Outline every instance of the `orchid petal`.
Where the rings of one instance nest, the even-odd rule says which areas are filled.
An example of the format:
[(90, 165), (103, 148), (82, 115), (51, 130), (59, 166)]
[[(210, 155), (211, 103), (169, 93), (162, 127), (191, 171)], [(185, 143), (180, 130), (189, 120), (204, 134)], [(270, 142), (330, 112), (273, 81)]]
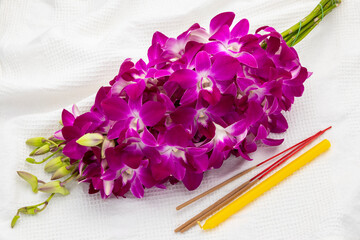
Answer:
[(266, 138), (262, 140), (263, 143), (270, 146), (277, 146), (283, 143), (284, 139), (272, 139)]
[(210, 33), (213, 34), (219, 30), (223, 25), (226, 25), (230, 27), (232, 23), (234, 18), (235, 18), (235, 14), (232, 12), (224, 12), (217, 15), (213, 18), (212, 19), (210, 23)]
[(210, 60), (208, 53), (204, 51), (200, 51), (202, 52), (197, 53), (195, 60), (196, 67), (196, 71), (199, 72), (206, 72), (210, 70), (211, 63)]
[(160, 102), (148, 101), (142, 107), (139, 113), (139, 115), (146, 126), (153, 126), (157, 124), (163, 117), (166, 111), (166, 110), (165, 106), (161, 103)]
[(138, 198), (142, 198), (144, 195), (144, 188), (139, 179), (136, 177), (133, 181), (131, 185), (130, 190), (134, 196)]
[(176, 146), (187, 147), (189, 144), (191, 138), (190, 134), (186, 131), (182, 125), (175, 125), (175, 126), (169, 129), (165, 132), (165, 134), (164, 138), (166, 142), (169, 146)]
[(141, 139), (142, 141), (145, 145), (154, 147), (158, 145), (156, 140), (154, 136), (150, 133), (148, 129), (145, 126), (144, 130), (141, 135)]
[(72, 113), (71, 113), (65, 109), (63, 109), (62, 114), (62, 122), (64, 126), (72, 126), (74, 122), (75, 118)]
[(242, 19), (235, 25), (231, 31), (231, 37), (234, 38), (238, 38), (243, 36), (247, 34), (248, 34), (249, 28), (249, 21), (246, 19)]
[(64, 126), (61, 131), (64, 138), (64, 139), (68, 141), (79, 138), (83, 135), (81, 131), (78, 127), (74, 126)]
[(184, 185), (187, 189), (191, 191), (196, 189), (200, 184), (203, 178), (203, 173), (195, 173), (191, 171), (188, 170), (185, 175), (185, 176), (182, 181)]
[(103, 100), (101, 104), (104, 110), (106, 116), (111, 120), (123, 120), (128, 118), (130, 113), (130, 110), (128, 105), (123, 99), (115, 97), (113, 97)]
[(109, 148), (105, 150), (105, 154), (107, 162), (111, 170), (116, 171), (120, 169), (124, 166), (124, 163), (121, 161), (124, 160), (120, 158), (120, 156), (122, 149), (118, 147), (112, 147), (114, 148)]
[(230, 36), (230, 32), (229, 27), (228, 25), (223, 25), (223, 26), (219, 28), (219, 30), (214, 33), (209, 39), (210, 40), (217, 40), (221, 42), (226, 43), (228, 42)]
[(171, 76), (170, 75), (169, 81), (177, 82), (180, 86), (181, 88), (186, 89), (190, 88), (194, 86), (195, 86), (198, 80), (198, 76), (196, 72), (188, 69), (183, 69), (175, 71)]
[(84, 146), (82, 146), (76, 143), (76, 139), (69, 141), (64, 147), (62, 151), (63, 153), (63, 154), (72, 159), (81, 159), (84, 155), (88, 148)]
[(233, 78), (237, 72), (239, 67), (240, 67), (238, 60), (230, 56), (225, 55), (223, 56), (218, 56), (216, 57), (211, 69), (211, 75), (216, 79), (214, 80), (222, 81), (229, 80)]
[(134, 100), (140, 97), (140, 96), (143, 92), (146, 86), (145, 85), (145, 81), (142, 79), (140, 79), (137, 83), (131, 84), (125, 87), (124, 90), (127, 94), (131, 100)]
[(197, 112), (194, 108), (188, 107), (183, 107), (179, 106), (174, 112), (170, 114), (170, 116), (172, 120), (175, 124), (183, 124), (184, 126), (188, 126), (192, 124), (194, 121), (194, 116), (195, 116)]
[(198, 96), (198, 93), (196, 88), (195, 86), (186, 90), (181, 98), (180, 103), (182, 105), (186, 105), (192, 103), (197, 100)]
[(242, 52), (238, 58), (237, 56), (238, 61), (241, 63), (253, 68), (257, 68), (258, 66), (258, 64), (256, 58), (251, 54), (246, 52)]

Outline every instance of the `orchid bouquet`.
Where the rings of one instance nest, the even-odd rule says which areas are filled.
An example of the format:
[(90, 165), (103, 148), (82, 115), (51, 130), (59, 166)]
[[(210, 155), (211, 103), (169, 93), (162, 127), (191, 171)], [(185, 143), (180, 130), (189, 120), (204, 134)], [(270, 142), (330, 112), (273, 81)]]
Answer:
[(249, 33), (249, 22), (244, 18), (232, 26), (235, 14), (231, 12), (220, 13), (211, 20), (209, 31), (196, 24), (175, 38), (168, 37), (162, 33), (155, 32), (148, 50), (147, 61), (141, 59), (135, 62), (128, 58), (121, 64), (119, 72), (108, 86), (101, 87), (97, 93), (94, 104), (88, 112), (80, 113), (75, 104), (70, 112), (64, 109), (62, 113), (61, 128), (48, 139), (40, 137), (28, 139), (27, 144), (36, 147), (30, 156), (42, 155), (51, 152), (49, 156), (39, 162), (32, 158), (26, 158), (29, 163), (38, 164), (47, 161), (44, 171), (52, 173), (51, 182), (45, 183), (30, 173), (19, 171), (19, 175), (30, 183), (34, 192), (41, 191), (51, 194), (47, 200), (39, 204), (20, 208), (11, 223), (14, 227), (20, 213), (35, 214), (43, 210), (54, 195), (58, 193), (65, 195), (70, 192), (64, 187), (69, 181), (74, 180), (89, 183), (89, 194), (100, 192), (102, 198), (114, 197), (123, 197), (130, 191), (136, 198), (144, 197), (144, 188), (164, 188), (167, 182), (174, 184), (181, 181), (188, 190), (194, 190), (199, 186), (207, 170), (221, 167), (224, 161), (232, 155), (251, 161), (249, 154), (257, 149), (258, 143), (274, 146), (281, 144), (284, 139), (271, 139), (269, 133), (282, 133), (289, 127), (283, 115), (283, 111), (289, 111), (296, 97), (300, 97), (304, 90), (304, 82), (312, 74), (300, 63), (296, 50), (292, 47), (307, 35), (340, 1), (323, 0), (305, 19), (281, 34), (271, 27), (261, 27), (254, 33)]

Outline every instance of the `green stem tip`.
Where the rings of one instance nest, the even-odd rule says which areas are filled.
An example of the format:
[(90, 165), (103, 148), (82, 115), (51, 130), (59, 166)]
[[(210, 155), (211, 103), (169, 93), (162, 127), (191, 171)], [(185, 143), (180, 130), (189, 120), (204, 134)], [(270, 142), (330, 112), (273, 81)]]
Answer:
[(300, 21), (285, 31), (281, 34), (283, 38), (290, 47), (294, 46), (298, 43), (305, 37), (322, 21), (324, 17), (328, 14), (341, 3), (341, 0), (322, 0), (314, 9), (310, 14)]

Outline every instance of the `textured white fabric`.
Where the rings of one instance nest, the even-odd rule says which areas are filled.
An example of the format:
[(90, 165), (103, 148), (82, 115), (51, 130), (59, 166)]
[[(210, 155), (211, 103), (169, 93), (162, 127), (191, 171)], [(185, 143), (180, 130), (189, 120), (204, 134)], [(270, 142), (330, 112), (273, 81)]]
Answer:
[[(99, 195), (87, 195), (87, 184), (72, 184), (70, 196), (53, 198), (46, 210), (34, 217), (22, 215), (15, 229), (10, 229), (10, 222), (17, 208), (46, 200), (46, 194), (33, 194), (25, 182), (17, 176), (16, 169), (34, 173), (41, 179), (49, 180), (49, 175), (43, 173), (42, 167), (26, 163), (25, 159), (31, 149), (24, 144), (27, 138), (38, 136), (48, 136), (59, 128), (58, 121), (62, 109), (76, 102), (82, 111), (88, 110), (94, 99), (94, 94), (100, 86), (107, 84), (117, 72), (122, 60), (128, 57), (135, 59), (145, 56), (153, 34), (157, 29), (169, 36), (176, 36), (196, 22), (207, 28), (211, 18), (221, 11), (235, 11), (237, 21), (245, 17), (249, 19), (252, 31), (263, 25), (270, 25), (282, 32), (306, 15), (318, 4), (318, 0), (278, 0), (274, 1), (258, 0), (197, 0), (176, 1), (162, 0), (153, 1), (127, 0), (88, 1), (82, 0), (1, 0), (0, 5), (0, 165), (0, 239), (40, 240), (45, 239), (165, 239), (214, 239), (324, 240), (360, 240), (360, 154), (358, 143), (360, 132), (360, 70), (359, 23), (360, 1), (345, 0), (340, 7), (332, 13), (304, 40), (297, 47), (302, 64), (315, 73), (306, 83), (306, 89), (303, 97), (297, 100), (291, 112), (286, 114), (290, 128), (284, 135), (286, 140), (282, 146), (276, 148), (262, 147), (253, 156), (254, 162), (246, 162), (236, 159), (228, 160), (220, 170), (207, 172), (202, 185), (195, 191), (189, 193), (181, 184), (169, 186), (167, 190), (154, 189), (146, 190), (145, 197), (141, 200), (133, 198), (102, 200)], [(214, 230), (204, 232), (196, 227), (184, 234), (176, 234), (172, 231), (179, 225), (245, 180), (240, 180), (178, 212), (174, 207), (237, 172), (330, 125), (334, 128), (325, 135), (333, 144), (329, 151), (260, 198)]]

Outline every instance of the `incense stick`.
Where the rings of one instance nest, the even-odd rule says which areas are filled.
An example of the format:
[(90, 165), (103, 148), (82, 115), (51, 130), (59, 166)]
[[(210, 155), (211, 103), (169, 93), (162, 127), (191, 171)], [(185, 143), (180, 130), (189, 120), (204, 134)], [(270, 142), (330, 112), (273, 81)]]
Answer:
[(257, 167), (257, 165), (254, 166), (243, 171), (237, 174), (221, 183), (200, 194), (191, 199), (176, 207), (176, 210), (179, 210), (187, 206), (205, 196), (213, 192), (222, 187), (235, 180), (249, 172)]
[(201, 228), (204, 230), (213, 228), (217, 226), (231, 216), (237, 212), (269, 190), (278, 184), (308, 163), (324, 152), (329, 149), (330, 145), (329, 141), (325, 139), (315, 146), (308, 151), (303, 154), (268, 178), (228, 205), (220, 211), (208, 219), (205, 223)]
[[(244, 183), (237, 188), (220, 199), (216, 202), (188, 221), (178, 228), (181, 233), (185, 232), (186, 231), (197, 224), (198, 221), (201, 221), (205, 219), (234, 200), (242, 194), (244, 193), (252, 187), (259, 181), (257, 180), (251, 182), (249, 181), (248, 181)], [(177, 228), (175, 231), (176, 232)]]
[(298, 143), (276, 155), (256, 165), (255, 166), (240, 173), (220, 184), (192, 199), (185, 203), (189, 204), (217, 189), (236, 179), (238, 175), (242, 175), (261, 165), (279, 155), (289, 150), (294, 149), (281, 158), (264, 170), (226, 195), (183, 224), (174, 230), (176, 232), (184, 232), (189, 229), (193, 226), (199, 221), (203, 220), (215, 212), (228, 204), (234, 200), (254, 185), (261, 179), (283, 163), (310, 143), (329, 129), (332, 127), (329, 127)]
[(219, 184), (196, 196), (189, 200), (181, 204), (176, 207), (176, 210), (179, 210), (187, 206), (196, 201), (209, 194), (224, 186), (233, 181), (239, 178), (254, 169), (281, 155), (282, 154), (300, 145), (314, 137), (319, 134), (321, 134), (320, 135), (326, 131), (331, 128), (331, 126), (326, 129), (320, 131), (312, 136), (307, 138), (300, 142), (294, 145), (275, 155), (252, 167), (245, 170), (239, 173)]
[[(203, 220), (218, 210), (226, 205), (246, 191), (254, 185), (261, 179), (257, 179), (264, 174), (264, 171), (269, 169), (269, 167), (258, 174), (229, 193), (217, 201), (183, 224), (175, 229), (175, 232), (181, 231), (182, 233), (189, 229), (193, 226), (199, 221)], [(305, 142), (304, 141), (303, 145), (299, 146), (274, 163), (270, 167), (271, 167), (280, 162), (284, 162), (288, 159), (295, 153), (299, 151), (309, 143)], [(269, 172), (272, 170), (268, 171)]]

